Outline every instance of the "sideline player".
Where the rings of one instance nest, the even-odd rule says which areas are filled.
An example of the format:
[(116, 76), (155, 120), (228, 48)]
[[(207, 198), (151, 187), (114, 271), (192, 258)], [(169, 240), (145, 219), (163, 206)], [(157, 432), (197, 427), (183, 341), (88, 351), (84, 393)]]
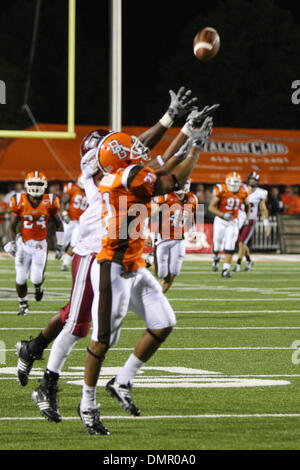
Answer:
[(213, 196), (208, 208), (210, 212), (215, 215), (213, 226), (213, 241), (214, 259), (212, 267), (214, 271), (218, 270), (220, 259), (220, 252), (224, 243), (225, 254), (222, 272), (222, 277), (230, 278), (232, 275), (230, 272), (230, 267), (235, 248), (236, 243), (238, 236), (238, 224), (237, 220), (239, 209), (243, 203), (245, 205), (247, 217), (249, 217), (250, 211), (250, 207), (248, 201), (248, 191), (245, 185), (243, 185), (239, 173), (233, 172), (226, 176), (225, 184), (217, 184), (213, 189)]
[(161, 283), (164, 294), (171, 287), (177, 275), (179, 275), (185, 255), (185, 244), (184, 233), (193, 227), (194, 218), (196, 211), (198, 202), (196, 196), (190, 190), (191, 183), (189, 179), (179, 191), (154, 198), (154, 204), (159, 204), (159, 222), (157, 238), (155, 243), (154, 260), (155, 272), (158, 278), (163, 278)]
[[(254, 232), (259, 210), (263, 220), (265, 234), (268, 238), (270, 234), (270, 228), (268, 216), (268, 211), (266, 206), (266, 202), (268, 195), (267, 191), (258, 187), (260, 182), (260, 176), (257, 172), (253, 172), (248, 175), (247, 184), (249, 194), (248, 199), (250, 206), (250, 214), (248, 223), (241, 226), (238, 238), (239, 247), (238, 250), (238, 259), (234, 269), (235, 272), (240, 272), (242, 260), (245, 255), (246, 259), (246, 265), (245, 270), (249, 272), (253, 265), (253, 262), (250, 257), (250, 250), (248, 245)], [(242, 220), (246, 218), (245, 213), (242, 209), (239, 217)]]
[(79, 227), (78, 229), (79, 218), (86, 209), (88, 205), (88, 202), (85, 194), (82, 176), (81, 174), (78, 178), (76, 183), (70, 182), (64, 185), (62, 200), (62, 217), (64, 222), (65, 236), (65, 252), (62, 259), (61, 271), (67, 271), (72, 260), (73, 252), (72, 248), (75, 246), (79, 238)]
[[(102, 248), (92, 265), (91, 278), (94, 294), (92, 309), (93, 332), (86, 356), (84, 382), (81, 401), (78, 407), (78, 412), (84, 425), (90, 434), (110, 434), (101, 422), (99, 408), (96, 403), (96, 389), (99, 375), (106, 351), (118, 341), (122, 322), (129, 307), (152, 319), (150, 328), (145, 331), (135, 349), (143, 348), (142, 357), (131, 357), (131, 374), (135, 374), (154, 353), (171, 332), (176, 322), (175, 315), (159, 284), (146, 268), (146, 264), (142, 256), (145, 240), (142, 236), (144, 222), (148, 215), (146, 205), (150, 203), (153, 196), (174, 192), (184, 185), (197, 162), (204, 143), (212, 129), (212, 119), (207, 117), (201, 128), (193, 133), (186, 151), (186, 158), (173, 170), (172, 174), (160, 170), (154, 171), (149, 167), (133, 163), (132, 160), (148, 161), (148, 149), (125, 133), (113, 133), (105, 138), (100, 148), (98, 159), (100, 169), (106, 174), (100, 183), (99, 190), (103, 203), (102, 221), (105, 225), (105, 235), (102, 240)], [(131, 296), (131, 291), (139, 274), (140, 295)], [(141, 214), (136, 221), (137, 209)], [(166, 323), (162, 325), (161, 318), (165, 318)]]
[[(27, 292), (27, 281), (29, 273), (31, 281), (34, 285), (35, 289), (35, 300), (40, 301), (43, 296), (43, 288), (44, 274), (47, 258), (47, 244), (48, 222), (50, 217), (53, 217), (56, 227), (56, 259), (60, 259), (63, 253), (62, 248), (64, 241), (63, 225), (59, 212), (60, 206), (58, 198), (52, 194), (46, 194), (47, 182), (45, 175), (38, 171), (33, 171), (27, 174), (25, 181), (25, 187), (26, 193), (17, 193), (11, 197), (10, 205), (11, 209), (11, 219), (9, 229), (10, 237), (11, 241), (5, 246), (5, 250), (15, 257), (16, 283), (16, 290), (18, 295), (19, 305), (19, 310), (18, 315), (27, 315), (29, 311)], [(17, 233), (17, 226), (19, 221), (21, 221), (21, 228), (20, 237)]]

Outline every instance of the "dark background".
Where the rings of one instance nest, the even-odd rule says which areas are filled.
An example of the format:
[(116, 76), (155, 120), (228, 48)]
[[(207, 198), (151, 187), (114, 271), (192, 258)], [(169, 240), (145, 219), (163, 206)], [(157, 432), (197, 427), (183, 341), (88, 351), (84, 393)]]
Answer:
[[(298, 129), (300, 125), (300, 107), (291, 103), (291, 83), (300, 77), (300, 14), (294, 2), (274, 0), (222, 0), (174, 2), (170, 0), (150, 1), (123, 0), (123, 125), (151, 125), (159, 119), (169, 105), (169, 88), (177, 90), (182, 84), (190, 87), (199, 98), (199, 105), (218, 102), (222, 105), (216, 116), (215, 125), (221, 126)], [(109, 124), (109, 47), (110, 41), (109, 0), (77, 0), (76, 83), (76, 124)], [(67, 91), (67, 0), (42, 0), (38, 39), (32, 74), (29, 104), (38, 122), (66, 123)], [(22, 109), (30, 52), (36, 0), (1, 1), (0, 18), (0, 79), (6, 81), (7, 93), (7, 104), (0, 106), (0, 128), (22, 128), (32, 124)], [(192, 46), (194, 34), (207, 25), (217, 28), (221, 38), (221, 50), (212, 61), (204, 63), (197, 60), (193, 54)]]

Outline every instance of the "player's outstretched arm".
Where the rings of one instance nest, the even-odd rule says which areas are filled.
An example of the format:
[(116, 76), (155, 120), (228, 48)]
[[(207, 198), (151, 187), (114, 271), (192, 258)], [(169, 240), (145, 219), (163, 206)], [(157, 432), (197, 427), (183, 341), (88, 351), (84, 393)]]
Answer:
[(266, 206), (266, 200), (261, 200), (259, 206), (260, 211), (263, 221), (265, 233), (267, 237), (270, 236), (270, 229), (269, 218), (269, 214), (268, 210)]
[(168, 129), (173, 125), (174, 121), (188, 113), (195, 104), (198, 98), (192, 96), (192, 91), (185, 88), (186, 87), (181, 87), (176, 94), (173, 90), (169, 90), (170, 96), (170, 103), (167, 111), (159, 121), (153, 126), (139, 136), (138, 137), (141, 142), (147, 147), (151, 149), (158, 143)]

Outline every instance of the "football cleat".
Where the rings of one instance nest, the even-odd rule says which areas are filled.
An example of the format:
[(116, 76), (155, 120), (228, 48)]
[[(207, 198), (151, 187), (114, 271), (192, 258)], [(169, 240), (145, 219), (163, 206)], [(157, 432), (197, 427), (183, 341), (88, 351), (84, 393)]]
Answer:
[(129, 382), (128, 385), (122, 385), (118, 384), (114, 376), (106, 385), (106, 390), (110, 393), (112, 397), (117, 399), (124, 410), (130, 414), (136, 416), (140, 416), (140, 410), (133, 404), (131, 392), (132, 390), (132, 386)]
[(32, 399), (35, 403), (39, 409), (41, 413), (47, 420), (52, 421), (57, 423), (61, 421), (62, 417), (59, 411), (57, 401), (57, 397), (58, 385), (52, 385), (44, 386), (40, 385), (39, 387), (32, 392)]
[(38, 301), (42, 300), (44, 292), (42, 287), (40, 286), (39, 286), (35, 288), (35, 300)]
[(61, 267), (61, 271), (68, 271), (68, 266), (64, 264), (62, 264)]
[(212, 269), (214, 272), (218, 271), (219, 267), (219, 261), (214, 261), (212, 265)]
[(42, 355), (36, 355), (32, 354), (29, 350), (29, 345), (30, 341), (20, 340), (16, 345), (16, 349), (18, 357), (17, 372), (18, 377), (19, 381), (22, 386), (26, 386), (28, 382), (28, 377), (32, 368), (33, 364), (35, 360), (40, 360), (42, 357)]
[(28, 315), (29, 311), (29, 307), (27, 302), (25, 303), (20, 303), (19, 306), (19, 311), (17, 315), (21, 316), (25, 316)]
[(235, 272), (240, 272), (241, 268), (241, 265), (240, 264), (236, 264), (233, 270)]
[(254, 261), (249, 260), (251, 261), (247, 261), (245, 269), (245, 271), (250, 271), (254, 263), (252, 262)]
[(231, 278), (232, 276), (232, 275), (228, 269), (223, 269), (221, 275), (222, 277), (227, 278)]
[(80, 402), (77, 408), (78, 415), (80, 416), (82, 422), (85, 426), (89, 434), (94, 435), (110, 435), (110, 432), (108, 430), (103, 424), (100, 419), (100, 413), (99, 411), (100, 405), (93, 409), (89, 409), (86, 411), (82, 411), (81, 408), (81, 404)]

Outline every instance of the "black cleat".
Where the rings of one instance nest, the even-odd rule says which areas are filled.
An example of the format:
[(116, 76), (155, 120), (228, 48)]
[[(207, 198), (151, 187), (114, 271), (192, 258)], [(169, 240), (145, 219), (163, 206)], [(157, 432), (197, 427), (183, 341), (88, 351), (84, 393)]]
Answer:
[(48, 420), (58, 423), (63, 419), (59, 411), (57, 401), (57, 396), (58, 386), (54, 385), (44, 386), (40, 385), (39, 387), (32, 392), (32, 400), (34, 401), (42, 415)]
[(231, 272), (227, 269), (223, 269), (222, 272), (221, 276), (225, 278), (231, 278), (232, 276)]
[(138, 416), (140, 415), (140, 410), (133, 404), (131, 392), (132, 390), (132, 386), (129, 382), (128, 385), (122, 385), (118, 384), (114, 376), (106, 385), (106, 390), (110, 393), (112, 397), (117, 399), (121, 405), (122, 408), (131, 415)]
[(43, 297), (44, 292), (42, 287), (40, 286), (35, 288), (35, 300), (37, 301), (41, 301)]
[(218, 271), (219, 267), (219, 262), (214, 262), (212, 265), (212, 269), (214, 272)]
[(80, 407), (81, 403), (80, 402), (77, 408), (78, 415), (80, 416), (82, 422), (85, 426), (89, 434), (94, 435), (110, 435), (110, 432), (108, 430), (103, 424), (100, 419), (99, 405), (94, 409), (89, 409), (86, 411), (81, 411)]
[(21, 302), (19, 306), (19, 310), (18, 315), (20, 316), (24, 316), (28, 315), (29, 311), (29, 307), (27, 302)]
[(40, 355), (32, 354), (29, 350), (29, 345), (30, 341), (20, 340), (16, 345), (16, 349), (18, 357), (17, 372), (18, 377), (19, 381), (22, 386), (26, 386), (28, 382), (28, 377), (32, 368), (33, 364), (35, 360), (39, 360), (43, 357)]

